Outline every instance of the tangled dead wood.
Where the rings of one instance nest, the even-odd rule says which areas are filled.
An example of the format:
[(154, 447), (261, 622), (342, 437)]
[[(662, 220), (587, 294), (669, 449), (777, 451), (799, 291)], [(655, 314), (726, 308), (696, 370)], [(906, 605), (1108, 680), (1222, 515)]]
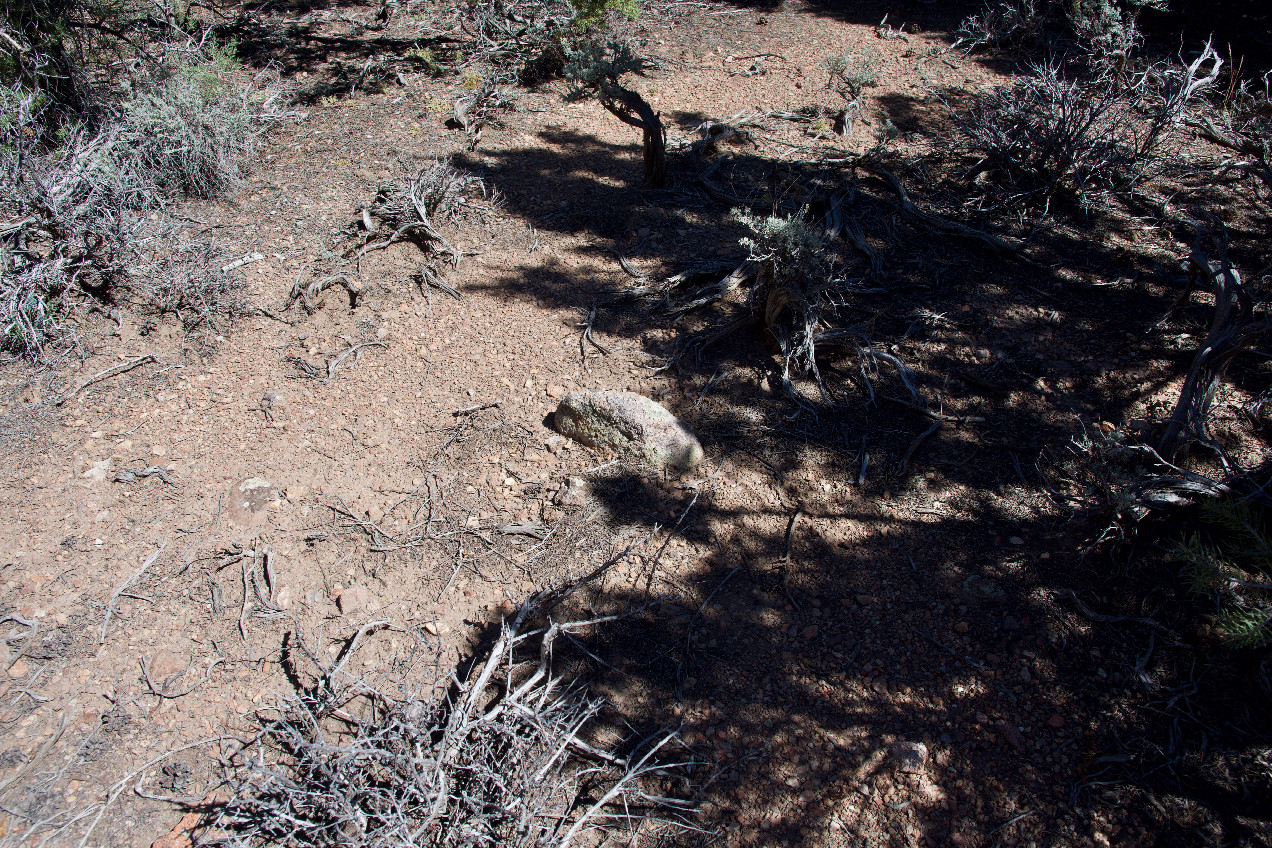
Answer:
[[(664, 760), (679, 736), (665, 729), (621, 750), (600, 741), (592, 732), (604, 704), (556, 668), (557, 639), (603, 624), (608, 618), (526, 627), (536, 612), (530, 603), (506, 621), (492, 648), (464, 677), (453, 676), (445, 693), (421, 698), (416, 683), (396, 695), (348, 670), (350, 658), (385, 621), (362, 626), (330, 665), (296, 631), (285, 654), (297, 681), (311, 672), (298, 667), (302, 657), (317, 669), (317, 679), (277, 708), (227, 777), (234, 794), (204, 825), (205, 844), (241, 847), (283, 843), (300, 846), (511, 846), (569, 848), (589, 833), (617, 829), (636, 842), (673, 829), (694, 829), (685, 818), (692, 804), (663, 790), (687, 763)], [(426, 637), (416, 632), (418, 658), (426, 647)]]
[(1199, 282), (1214, 291), (1215, 307), (1207, 335), (1191, 364), (1177, 403), (1158, 447), (1158, 452), (1167, 459), (1172, 459), (1186, 441), (1194, 441), (1213, 450), (1230, 474), (1236, 469), (1224, 450), (1209, 433), (1208, 418), (1217, 390), (1232, 360), (1272, 331), (1272, 319), (1263, 303), (1256, 304), (1228, 257), (1226, 229), (1221, 225), (1212, 237), (1219, 251), (1219, 259), (1212, 262), (1203, 248), (1203, 236), (1199, 232), (1189, 262), (1190, 275), (1188, 286), (1177, 303), (1185, 302)]

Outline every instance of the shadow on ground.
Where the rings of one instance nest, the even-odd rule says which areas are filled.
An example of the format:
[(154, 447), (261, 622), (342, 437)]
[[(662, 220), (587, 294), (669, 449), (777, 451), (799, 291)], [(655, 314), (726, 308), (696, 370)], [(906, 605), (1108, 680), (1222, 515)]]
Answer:
[[(1186, 370), (1209, 316), (1205, 305), (1187, 307), (1164, 322), (1181, 281), (1134, 238), (1133, 223), (1096, 215), (1032, 234), (1014, 222), (966, 218), (967, 224), (1030, 241), (1037, 268), (994, 254), (981, 244), (907, 224), (885, 182), (866, 171), (773, 163), (738, 147), (715, 178), (731, 192), (788, 215), (832, 193), (880, 259), (879, 271), (847, 241), (833, 244), (838, 273), (854, 282), (829, 315), (913, 367), (928, 413), (912, 408), (896, 375), (847, 347), (819, 360), (829, 400), (806, 380), (795, 384), (812, 408), (801, 410), (781, 391), (781, 365), (760, 322), (678, 361), (669, 401), (702, 438), (710, 458), (700, 477), (678, 479), (627, 471), (594, 480), (591, 493), (619, 526), (657, 530), (665, 544), (656, 555), (620, 562), (576, 600), (594, 612), (619, 613), (648, 605), (654, 585), (674, 588), (673, 598), (598, 632), (586, 643), (622, 721), (639, 728), (684, 724), (684, 741), (705, 762), (694, 780), (707, 825), (725, 827), (740, 844), (790, 844), (838, 830), (853, 844), (869, 832), (897, 845), (1268, 844), (1269, 775), (1251, 762), (1267, 749), (1266, 698), (1238, 665), (1205, 663), (1211, 637), (1195, 629), (1160, 548), (1144, 535), (1136, 548), (1092, 544), (1112, 523), (1100, 466), (1085, 446), (1109, 436), (1151, 442), (1167, 412), (1163, 391)], [(676, 160), (670, 190), (642, 191), (637, 144), (615, 145), (572, 130), (551, 130), (530, 148), (486, 150), (464, 162), (503, 194), (506, 212), (544, 232), (590, 237), (581, 254), (597, 259), (610, 247), (649, 270), (741, 261), (743, 228), (697, 183), (702, 161)], [(748, 309), (739, 297), (674, 320), (659, 301), (613, 300), (614, 279), (548, 263), (484, 283), (489, 292), (555, 309), (597, 309), (596, 328), (664, 362), (684, 340)], [(920, 3), (891, 6), (811, 1), (808, 11), (874, 25), (884, 13), (948, 32), (967, 9)], [(914, 163), (888, 162), (922, 207), (941, 208), (943, 185)], [(326, 61), (322, 40), (308, 39), (302, 49), (280, 44), (296, 69)], [(884, 108), (921, 132), (921, 104), (893, 95)], [(927, 761), (911, 771), (903, 753), (921, 742)], [(1265, 247), (1236, 245), (1237, 260), (1265, 257)], [(1237, 380), (1267, 381), (1242, 365)], [(1245, 716), (1223, 702), (1250, 704)]]
[[(1269, 785), (1243, 785), (1224, 775), (1267, 745), (1264, 731), (1208, 694), (1223, 690), (1251, 705), (1267, 703), (1251, 675), (1229, 665), (1195, 666), (1208, 637), (1191, 629), (1189, 601), (1176, 595), (1173, 569), (1146, 531), (1138, 550), (1091, 546), (1111, 518), (1098, 510), (1100, 473), (1080, 444), (1100, 438), (1100, 422), (1116, 422), (1116, 437), (1152, 443), (1169, 406), (1157, 399), (1186, 370), (1194, 352), (1177, 334), (1202, 331), (1209, 311), (1200, 304), (1163, 323), (1177, 280), (1157, 263), (1101, 235), (1123, 224), (1097, 215), (1038, 237), (1032, 249), (1047, 268), (1029, 268), (962, 241), (905, 226), (883, 182), (866, 174), (782, 173), (767, 176), (739, 155), (738, 180), (780, 195), (787, 215), (807, 200), (795, 183), (835, 191), (884, 260), (867, 294), (845, 300), (835, 317), (915, 367), (921, 392), (948, 415), (983, 417), (973, 424), (948, 421), (925, 439), (933, 419), (890, 399), (904, 394), (893, 376), (879, 375), (872, 401), (855, 352), (829, 353), (820, 364), (834, 402), (803, 412), (780, 391), (781, 365), (762, 326), (736, 333), (676, 370), (681, 413), (703, 440), (721, 486), (628, 473), (598, 481), (592, 491), (620, 526), (662, 527), (671, 541), (660, 557), (618, 569), (587, 595), (590, 611), (615, 612), (647, 605), (653, 570), (677, 588), (675, 599), (601, 633), (589, 645), (630, 724), (686, 726), (686, 739), (709, 763), (708, 812), (747, 844), (799, 841), (830, 830), (890, 833), (895, 844), (1043, 844), (1101, 838), (1132, 845), (1266, 839)], [(542, 230), (597, 237), (627, 257), (679, 270), (707, 256), (740, 259), (739, 225), (692, 184), (692, 162), (680, 162), (674, 189), (650, 193), (637, 188), (637, 151), (574, 133), (545, 133), (543, 147), (487, 152), (489, 180), (507, 197), (506, 209)], [(691, 313), (675, 326), (659, 303), (605, 302), (613, 279), (591, 279), (546, 265), (487, 283), (490, 290), (552, 308), (600, 306), (595, 326), (663, 360), (714, 316)], [(896, 751), (921, 741), (931, 755), (923, 774), (906, 774)], [(841, 246), (841, 271), (868, 279), (868, 263)], [(679, 556), (678, 538), (713, 552), (701, 563)], [(1155, 627), (1111, 623), (1102, 613), (1153, 619)], [(919, 177), (893, 162), (908, 185)]]

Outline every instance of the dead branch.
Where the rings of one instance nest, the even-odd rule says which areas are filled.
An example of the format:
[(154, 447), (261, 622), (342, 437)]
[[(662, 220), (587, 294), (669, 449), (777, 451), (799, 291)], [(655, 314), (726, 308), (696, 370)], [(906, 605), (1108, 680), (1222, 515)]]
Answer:
[(114, 604), (117, 599), (140, 579), (166, 549), (167, 541), (165, 540), (153, 554), (145, 560), (141, 568), (113, 591), (106, 605), (106, 611), (101, 634), (101, 644), (105, 642), (108, 628), (114, 609)]
[(667, 177), (666, 154), (667, 134), (659, 116), (639, 94), (613, 81), (604, 81), (600, 87), (600, 101), (606, 110), (622, 121), (643, 131), (643, 153), (646, 185), (651, 188), (664, 188)]
[(61, 406), (74, 397), (87, 387), (100, 381), (126, 372), (148, 362), (159, 362), (153, 354), (147, 354), (108, 368), (94, 375), (81, 383), (74, 389), (56, 402), (56, 406)]
[[(345, 671), (346, 664), (370, 632), (387, 624), (384, 620), (362, 626), (330, 669), (320, 661), (322, 652), (295, 635), (301, 651), (320, 670), (319, 680), (279, 706), (277, 718), (263, 723), (256, 740), (272, 757), (246, 757), (228, 775), (233, 797), (222, 805), (209, 825), (219, 831), (225, 844), (243, 846), (278, 840), (284, 827), (293, 846), (329, 845), (331, 832), (341, 832), (362, 844), (460, 845), (459, 835), (484, 834), (482, 844), (527, 848), (564, 848), (588, 830), (650, 822), (693, 828), (682, 816), (693, 808), (684, 800), (651, 794), (643, 788), (647, 778), (688, 764), (664, 761), (660, 753), (676, 736), (675, 731), (660, 731), (624, 758), (585, 739), (603, 704), (575, 681), (563, 680), (553, 666), (558, 638), (616, 619), (612, 616), (522, 630), (523, 623), (544, 611), (528, 602), (503, 627), (493, 647), (462, 676), (454, 674), (449, 695), (427, 701), (407, 692), (395, 698), (374, 683)], [(331, 720), (343, 730), (329, 734)]]
[(1036, 262), (1024, 254), (1024, 246), (1013, 245), (996, 236), (935, 214), (922, 211), (910, 200), (903, 186), (895, 176), (882, 167), (874, 166), (871, 170), (886, 182), (897, 196), (901, 214), (913, 223), (928, 229), (944, 232), (960, 237), (979, 241), (997, 251), (1033, 267), (1039, 267)]
[(299, 300), (306, 313), (311, 314), (318, 308), (313, 302), (326, 289), (336, 286), (344, 288), (348, 294), (350, 310), (356, 308), (358, 299), (361, 294), (361, 289), (349, 277), (347, 273), (343, 272), (320, 279), (312, 281), (304, 287), (298, 282), (293, 285), (284, 308), (288, 308)]
[(360, 363), (361, 351), (366, 348), (372, 347), (387, 348), (388, 344), (378, 341), (369, 341), (352, 345), (329, 360), (326, 365), (327, 378), (331, 380), (347, 359), (352, 357), (354, 366)]
[(162, 482), (174, 487), (178, 487), (178, 485), (165, 468), (157, 464), (143, 468), (137, 467), (117, 471), (114, 478), (116, 482), (127, 483), (135, 482), (139, 478), (158, 476)]
[(1174, 411), (1158, 446), (1158, 454), (1171, 461), (1187, 440), (1194, 441), (1213, 449), (1231, 475), (1233, 467), (1225, 452), (1209, 434), (1208, 418), (1217, 390), (1232, 360), (1240, 353), (1272, 331), (1272, 319), (1260, 305), (1256, 305), (1228, 258), (1226, 229), (1221, 224), (1214, 235), (1219, 251), (1219, 261), (1212, 263), (1202, 248), (1202, 234), (1198, 233), (1190, 260), (1192, 272), (1209, 284), (1215, 294), (1215, 309), (1207, 336), (1191, 364)]
[(908, 448), (897, 464), (896, 473), (898, 477), (903, 477), (908, 471), (909, 463), (913, 456), (920, 446), (942, 426), (943, 421), (937, 420), (913, 440)]

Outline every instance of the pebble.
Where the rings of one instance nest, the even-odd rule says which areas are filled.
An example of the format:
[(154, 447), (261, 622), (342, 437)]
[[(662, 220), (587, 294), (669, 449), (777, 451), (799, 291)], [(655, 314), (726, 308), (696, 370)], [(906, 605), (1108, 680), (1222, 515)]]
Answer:
[(814, 624), (815, 625), (810, 625), (803, 630), (803, 638), (806, 640), (814, 640), (818, 635), (819, 630), (818, 626)]
[(891, 755), (901, 773), (918, 774), (924, 771), (928, 757), (928, 748), (923, 742), (898, 742), (891, 748)]
[(498, 608), (499, 612), (505, 617), (510, 616), (516, 612), (516, 606), (509, 600), (505, 599), (499, 603)]
[(366, 588), (360, 586), (352, 586), (341, 591), (336, 601), (342, 614), (349, 615), (362, 610), (368, 606), (369, 598)]
[(1019, 755), (1025, 753), (1027, 744), (1025, 739), (1017, 728), (1005, 721), (1001, 720), (994, 723), (995, 728)]
[(437, 625), (433, 622), (426, 622), (423, 626), (424, 630), (431, 635), (437, 636), (439, 631)]
[(8, 676), (12, 679), (21, 679), (26, 677), (29, 673), (30, 667), (26, 660), (19, 659), (11, 665), (8, 670)]
[(954, 632), (960, 635), (966, 635), (970, 630), (970, 624), (966, 621), (958, 621), (953, 627)]
[(546, 394), (550, 399), (559, 400), (565, 397), (568, 393), (566, 388), (558, 384), (554, 384), (546, 387)]
[(1060, 729), (1064, 727), (1066, 723), (1064, 717), (1058, 714), (1054, 714), (1048, 718), (1047, 723), (1052, 729)]
[(1011, 536), (1008, 540), (1009, 543), (1017, 546), (1025, 544), (1025, 540), (1019, 536)]
[(558, 491), (552, 502), (559, 506), (582, 506), (586, 500), (587, 494), (587, 482), (581, 477), (569, 477), (562, 488)]

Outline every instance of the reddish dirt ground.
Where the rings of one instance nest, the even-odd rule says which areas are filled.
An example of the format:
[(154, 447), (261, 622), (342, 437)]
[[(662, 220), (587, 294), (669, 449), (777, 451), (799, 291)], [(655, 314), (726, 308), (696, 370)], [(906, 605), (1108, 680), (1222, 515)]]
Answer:
[[(1109, 846), (1266, 839), (1266, 830), (1212, 757), (1170, 791), (1149, 775), (1159, 738), (1136, 711), (1156, 710), (1174, 719), (1179, 750), (1194, 750), (1207, 722), (1174, 713), (1182, 654), (1149, 643), (1152, 628), (1091, 620), (1067, 593), (1108, 614), (1150, 615), (1127, 607), (1126, 576), (1088, 547), (1101, 530), (1072, 508), (1071, 445), (1102, 430), (1134, 434), (1168, 412), (1198, 333), (1195, 315), (1155, 324), (1176, 293), (1145, 271), (1187, 252), (1170, 234), (1116, 219), (1096, 244), (1061, 226), (1039, 239), (1041, 269), (1010, 262), (955, 238), (907, 227), (883, 183), (866, 172), (830, 175), (862, 193), (857, 213), (885, 271), (846, 311), (869, 337), (906, 360), (951, 419), (922, 441), (933, 420), (860, 388), (854, 356), (831, 358), (827, 373), (847, 401), (835, 411), (799, 414), (781, 390), (780, 363), (760, 331), (736, 333), (681, 370), (656, 369), (683, 332), (709, 320), (693, 314), (677, 327), (655, 304), (601, 303), (590, 347), (579, 325), (608, 290), (632, 285), (613, 253), (655, 276), (708, 260), (741, 261), (740, 228), (673, 157), (673, 187), (642, 190), (638, 135), (594, 102), (566, 103), (561, 81), (530, 88), (475, 148), (445, 122), (464, 76), (408, 73), (378, 90), (321, 99), (336, 64), (412, 42), (423, 20), (404, 14), (379, 34), (351, 27), (314, 5), (290, 44), (254, 46), (314, 101), (272, 135), (247, 187), (226, 202), (188, 204), (182, 211), (229, 256), (262, 255), (237, 271), (252, 301), (273, 313), (188, 337), (172, 318), (90, 315), (77, 328), (85, 355), (50, 370), (3, 365), (5, 482), (0, 491), (0, 610), (37, 625), (29, 641), (14, 637), (0, 691), (1, 843), (18, 845), (30, 820), (68, 825), (50, 844), (76, 844), (106, 799), (88, 845), (149, 845), (175, 829), (184, 809), (146, 795), (201, 799), (215, 788), (218, 737), (250, 734), (258, 711), (291, 688), (279, 659), (289, 630), (334, 650), (369, 620), (391, 621), (354, 658), (371, 673), (423, 640), (453, 666), (498, 624), (502, 604), (575, 578), (633, 548), (573, 600), (580, 611), (617, 612), (664, 600), (588, 641), (617, 719), (637, 728), (683, 725), (701, 824), (724, 845)], [(794, 191), (772, 163), (867, 151), (888, 120), (902, 132), (893, 152), (914, 195), (939, 206), (942, 176), (927, 174), (918, 157), (943, 140), (941, 103), (1002, 81), (992, 64), (947, 51), (951, 12), (812, 4), (775, 9), (667, 8), (626, 26), (659, 66), (636, 86), (668, 123), (673, 148), (702, 121), (759, 109), (840, 108), (819, 63), (847, 47), (874, 52), (881, 76), (851, 137), (816, 138), (798, 124), (773, 120), (724, 152), (729, 190)], [(420, 249), (407, 242), (367, 254), (353, 271), (363, 292), (352, 307), (340, 288), (327, 289), (313, 315), (286, 303), (291, 286), (339, 270), (359, 213), (385, 179), (439, 155), (482, 177), (495, 196), (445, 233), (466, 255), (447, 275), (460, 300), (417, 284)], [(551, 438), (550, 414), (565, 391), (625, 387), (662, 401), (701, 437), (708, 460), (683, 478)], [(330, 377), (308, 378), (292, 358), (317, 364), (361, 342), (374, 342)], [(64, 397), (90, 375), (147, 353), (153, 361)], [(553, 497), (572, 475), (589, 482), (584, 503), (557, 505)], [(545, 540), (501, 532), (512, 521), (539, 522)], [(169, 475), (116, 482), (118, 470), (152, 466)], [(437, 538), (403, 545), (425, 515)], [(886, 11), (901, 31), (886, 39), (874, 28)], [(1218, 760), (1250, 755), (1231, 744)]]

